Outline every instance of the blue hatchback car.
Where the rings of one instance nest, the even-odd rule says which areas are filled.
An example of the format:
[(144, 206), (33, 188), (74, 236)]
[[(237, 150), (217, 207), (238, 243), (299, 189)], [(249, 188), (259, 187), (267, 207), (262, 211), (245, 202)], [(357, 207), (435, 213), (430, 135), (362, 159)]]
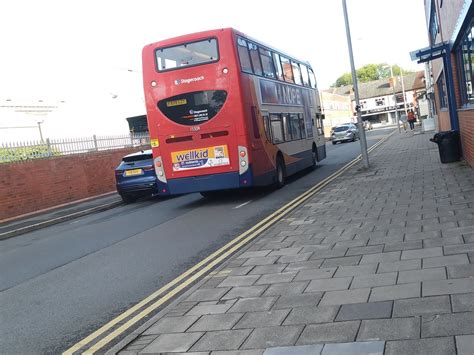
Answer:
[(146, 150), (124, 156), (120, 164), (115, 170), (116, 186), (117, 190), (124, 202), (129, 203), (134, 202), (137, 198), (147, 196), (154, 196), (157, 192), (157, 178), (154, 169), (152, 151), (150, 150)]

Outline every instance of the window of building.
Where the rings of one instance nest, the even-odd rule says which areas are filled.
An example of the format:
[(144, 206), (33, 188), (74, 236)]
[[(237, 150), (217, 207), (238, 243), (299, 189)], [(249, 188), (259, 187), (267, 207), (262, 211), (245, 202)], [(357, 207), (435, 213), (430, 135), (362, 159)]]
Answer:
[(260, 57), (262, 65), (263, 70), (263, 74), (265, 77), (274, 79), (276, 76), (272, 58), (271, 53), (270, 51), (262, 48), (259, 49), (260, 53)]
[(282, 56), (280, 57), (283, 70), (283, 72), (284, 80), (291, 83), (294, 83), (294, 79), (292, 69), (290, 62), (291, 61), (287, 58)]
[(461, 102), (463, 106), (470, 105), (474, 105), (473, 83), (474, 53), (474, 47), (473, 43), (474, 35), (474, 21), (472, 21), (464, 35), (457, 49), (460, 85), (461, 97)]
[(238, 53), (241, 65), (242, 72), (243, 71), (249, 73), (253, 73), (250, 58), (247, 47), (247, 43), (244, 39), (240, 38), (238, 38)]
[(294, 80), (297, 85), (302, 85), (302, 81), (301, 74), (299, 66), (299, 64), (292, 61), (291, 60), (292, 68), (293, 68)]
[(258, 47), (255, 44), (248, 42), (248, 47), (253, 68), (253, 70), (254, 74), (258, 75), (262, 75), (262, 68), (258, 51)]
[(444, 70), (440, 75), (438, 81), (437, 80), (438, 93), (440, 108), (446, 108), (448, 107), (447, 102), (447, 92), (445, 79), (444, 74)]
[(280, 57), (278, 53), (273, 53), (275, 69), (276, 69), (276, 76), (278, 80), (284, 81), (283, 72), (280, 60)]
[(283, 128), (281, 116), (278, 114), (271, 114), (270, 116), (271, 122), (270, 120), (271, 130), (272, 140), (275, 144), (284, 142)]
[(435, 3), (434, 0), (432, 0), (431, 7), (430, 21), (429, 30), (431, 43), (432, 45), (436, 43), (436, 38), (439, 31), (439, 26)]

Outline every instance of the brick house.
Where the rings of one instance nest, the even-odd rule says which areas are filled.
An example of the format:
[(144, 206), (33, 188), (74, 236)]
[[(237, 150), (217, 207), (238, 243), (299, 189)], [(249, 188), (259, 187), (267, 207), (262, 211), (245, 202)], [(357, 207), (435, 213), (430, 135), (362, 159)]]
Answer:
[(411, 53), (413, 61), (417, 59), (419, 63), (430, 63), (434, 91), (435, 107), (439, 131), (453, 130), (460, 130), (464, 159), (470, 166), (474, 168), (474, 100), (473, 83), (474, 49), (473, 41), (474, 33), (474, 5), (472, 0), (425, 0), (425, 11), (430, 47), (418, 50)]

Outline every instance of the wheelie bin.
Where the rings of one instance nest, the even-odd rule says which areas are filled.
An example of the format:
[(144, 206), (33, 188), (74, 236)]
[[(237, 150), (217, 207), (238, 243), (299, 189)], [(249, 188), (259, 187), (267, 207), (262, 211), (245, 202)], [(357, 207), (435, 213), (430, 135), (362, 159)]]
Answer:
[(439, 152), (441, 163), (446, 163), (455, 162), (460, 160), (462, 156), (462, 151), (460, 141), (460, 136), (459, 131), (452, 130), (450, 131), (444, 131), (436, 133), (430, 140), (438, 145)]

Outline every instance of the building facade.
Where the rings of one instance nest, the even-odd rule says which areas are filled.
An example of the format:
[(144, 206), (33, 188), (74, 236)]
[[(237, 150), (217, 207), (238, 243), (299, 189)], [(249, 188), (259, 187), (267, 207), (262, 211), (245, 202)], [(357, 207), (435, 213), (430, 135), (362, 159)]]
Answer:
[(474, 6), (472, 0), (425, 0), (425, 10), (430, 47), (412, 52), (412, 59), (430, 63), (435, 105), (434, 109), (440, 131), (459, 130), (465, 161), (474, 168), (474, 104), (473, 81), (474, 53), (473, 39), (474, 35)]
[(320, 95), (321, 97), (321, 103), (323, 112), (325, 116), (324, 123), (324, 133), (325, 137), (331, 137), (331, 130), (334, 126), (354, 121), (353, 120), (353, 112), (352, 108), (351, 99), (349, 95), (340, 95), (325, 91), (321, 91)]
[[(397, 78), (393, 84), (391, 84), (389, 78), (358, 84), (362, 119), (373, 124), (396, 124), (397, 110), (399, 115), (405, 114), (405, 110), (414, 110), (419, 118), (423, 118), (427, 116), (427, 103), (425, 99), (426, 90), (425, 81), (425, 74), (423, 70), (415, 73), (409, 73)], [(355, 104), (352, 85), (348, 85), (328, 90), (331, 94), (343, 95), (351, 98), (351, 109), (355, 114)]]

